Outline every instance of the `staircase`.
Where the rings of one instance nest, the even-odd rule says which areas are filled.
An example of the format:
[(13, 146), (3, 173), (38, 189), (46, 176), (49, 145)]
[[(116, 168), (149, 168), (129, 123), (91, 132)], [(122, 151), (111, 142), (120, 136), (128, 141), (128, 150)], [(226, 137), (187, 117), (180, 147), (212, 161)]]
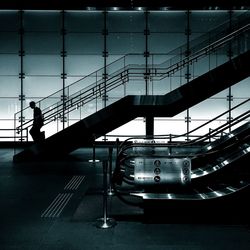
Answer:
[[(14, 156), (14, 161), (20, 161), (39, 157), (50, 156), (59, 156), (72, 151), (83, 145), (88, 145), (92, 143), (94, 139), (107, 133), (129, 121), (139, 116), (144, 116), (151, 114), (158, 116), (171, 117), (225, 89), (242, 80), (248, 77), (250, 73), (248, 65), (249, 61), (250, 51), (238, 51), (238, 55), (233, 57), (231, 61), (225, 62), (182, 86), (172, 91), (165, 95), (126, 96), (104, 108), (90, 115), (70, 126), (47, 138), (45, 142), (33, 146)], [(70, 113), (101, 96), (108, 93), (131, 80), (149, 78), (155, 81), (163, 81), (173, 74), (190, 65), (199, 63), (201, 59), (208, 57), (212, 53), (219, 52), (226, 49), (228, 45), (233, 46), (249, 32), (250, 24), (248, 24), (198, 50), (176, 63), (167, 66), (166, 62), (156, 65), (150, 65), (145, 75), (145, 65), (133, 65), (129, 64), (121, 69), (110, 75), (108, 79), (101, 79), (86, 88), (76, 92), (64, 99), (64, 94), (62, 100), (43, 109), (46, 124), (61, 118)], [(16, 127), (18, 131), (27, 130), (32, 124), (32, 120)], [(45, 103), (50, 96), (39, 103), (40, 107)], [(74, 88), (76, 83), (67, 88)], [(124, 112), (124, 110), (132, 110), (132, 112)], [(53, 94), (58, 96), (61, 92)]]

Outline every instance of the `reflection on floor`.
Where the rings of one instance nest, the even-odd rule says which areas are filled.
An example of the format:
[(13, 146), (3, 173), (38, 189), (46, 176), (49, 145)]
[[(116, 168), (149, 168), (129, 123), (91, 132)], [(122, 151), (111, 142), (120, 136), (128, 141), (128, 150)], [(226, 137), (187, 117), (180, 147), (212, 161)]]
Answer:
[[(63, 249), (67, 250), (86, 249), (133, 249), (250, 249), (250, 234), (249, 219), (242, 215), (241, 220), (233, 220), (227, 216), (221, 220), (219, 216), (213, 220), (203, 218), (212, 218), (204, 207), (196, 209), (194, 214), (190, 214), (190, 206), (188, 210), (183, 202), (179, 207), (174, 213), (174, 207), (169, 204), (148, 209), (145, 214), (143, 208), (131, 206), (122, 202), (114, 195), (108, 196), (108, 215), (116, 220), (117, 226), (107, 229), (100, 229), (95, 226), (96, 220), (103, 217), (102, 162), (94, 164), (88, 161), (93, 158), (93, 152), (91, 148), (77, 150), (69, 156), (58, 161), (42, 162), (34, 162), (18, 164), (12, 164), (13, 148), (0, 148), (0, 198), (1, 202), (0, 211), (0, 249), (6, 250), (11, 249)], [(96, 159), (102, 160), (108, 158), (108, 148), (96, 148)], [(212, 213), (221, 212), (219, 207), (214, 207)], [(155, 221), (153, 215), (161, 215)]]

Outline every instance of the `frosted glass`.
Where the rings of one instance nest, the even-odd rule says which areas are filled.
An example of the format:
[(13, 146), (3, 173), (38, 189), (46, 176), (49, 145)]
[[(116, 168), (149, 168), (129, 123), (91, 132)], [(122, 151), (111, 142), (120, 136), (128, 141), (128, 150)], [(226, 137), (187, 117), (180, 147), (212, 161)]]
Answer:
[(100, 55), (68, 55), (66, 59), (66, 70), (68, 75), (83, 75), (81, 76), (87, 75), (97, 70), (102, 67), (103, 67), (103, 57)]
[(0, 76), (2, 75), (6, 75), (18, 76), (20, 72), (20, 58), (18, 55), (14, 55), (0, 54)]
[(27, 54), (32, 53), (39, 54), (59, 54), (61, 53), (62, 43), (62, 38), (59, 32), (57, 33), (25, 33), (24, 38), (24, 49)]
[(26, 75), (55, 75), (59, 76), (62, 72), (62, 59), (63, 58), (58, 55), (26, 55), (24, 59), (24, 68)]
[(151, 32), (166, 32), (173, 33), (177, 32), (177, 33), (186, 31), (185, 30), (186, 22), (186, 11), (166, 11), (162, 12), (156, 11), (151, 11), (149, 15), (149, 28)]
[(250, 77), (247, 78), (232, 86), (232, 94), (235, 99), (235, 97), (238, 98), (236, 97), (240, 98), (238, 97), (246, 98), (248, 97), (249, 99), (250, 87)]
[(153, 84), (153, 94), (156, 95), (164, 95), (168, 93), (169, 91), (170, 93), (170, 86), (169, 81), (166, 81), (169, 79), (164, 79), (160, 81), (154, 81)]
[(126, 95), (144, 95), (145, 93), (145, 81), (143, 80), (138, 80), (136, 81), (131, 81), (127, 84), (126, 85)]
[[(250, 101), (249, 101), (244, 104), (240, 106), (232, 111), (232, 117), (234, 118), (239, 115), (243, 113), (248, 112), (250, 109)], [(234, 98), (232, 102), (232, 107), (234, 107), (240, 104), (244, 101), (245, 101), (250, 98), (244, 98), (238, 99)], [(248, 120), (250, 119), (248, 116)]]
[(6, 53), (4, 54), (11, 53), (18, 53), (18, 52), (20, 49), (20, 38), (17, 32), (16, 33), (12, 32), (0, 32), (0, 53)]
[[(110, 135), (124, 135), (129, 137), (131, 136), (133, 136), (131, 137), (140, 135), (144, 136), (145, 134), (145, 122), (142, 120), (144, 119), (137, 118), (121, 126), (107, 134)], [(124, 140), (124, 138), (122, 137), (119, 138), (122, 140)], [(114, 140), (117, 138), (113, 139)], [(110, 138), (109, 140), (111, 140)]]
[(0, 110), (0, 115), (1, 119), (12, 119), (14, 118), (14, 114), (18, 111), (19, 111), (20, 106), (18, 98), (0, 98), (0, 105), (1, 109)]
[(103, 49), (103, 35), (101, 34), (81, 34), (71, 33), (66, 35), (66, 41), (65, 41), (67, 53), (70, 54), (85, 54), (102, 55)]
[(65, 27), (68, 33), (69, 32), (97, 32), (101, 33), (103, 29), (103, 20), (104, 16), (102, 12), (80, 12), (66, 11), (65, 20)]
[(228, 20), (229, 18), (229, 16), (228, 11), (214, 10), (209, 11), (205, 10), (207, 11), (192, 11), (190, 17), (190, 26), (192, 31), (195, 32), (206, 32), (216, 27), (220, 24)]
[(142, 32), (141, 34), (135, 33), (128, 33), (124, 34), (118, 33), (114, 33), (116, 34), (112, 34), (108, 35), (107, 40), (108, 52), (111, 54), (119, 54), (138, 53), (143, 53), (145, 50), (145, 37)]
[(17, 97), (20, 95), (21, 87), (21, 82), (19, 78), (17, 77), (8, 77), (0, 76), (0, 97)]
[(126, 11), (122, 12), (109, 12), (107, 21), (108, 19), (107, 27), (109, 32), (144, 32), (145, 28), (145, 16), (144, 12), (135, 12), (131, 11), (125, 12)]
[[(210, 98), (194, 106), (189, 109), (190, 111), (189, 113), (192, 119), (206, 119), (213, 118), (219, 115), (228, 110), (228, 102), (225, 97), (225, 99), (214, 99)], [(221, 119), (226, 119), (227, 115), (223, 115)]]
[(60, 31), (61, 27), (61, 16), (60, 11), (24, 11), (24, 16), (23, 14), (24, 22), (24, 29), (27, 31)]
[[(195, 129), (195, 131), (191, 133), (191, 136), (194, 136), (194, 138), (198, 136), (201, 136), (210, 132), (212, 131), (210, 130), (214, 130), (225, 123), (228, 120), (221, 118), (223, 119), (216, 120), (204, 126), (202, 126), (202, 125), (209, 121), (210, 119), (197, 120), (193, 120), (193, 118), (189, 124), (189, 131), (191, 131)], [(201, 127), (202, 128), (196, 130), (200, 125)], [(217, 135), (220, 136), (220, 134)], [(213, 137), (212, 139), (214, 139)]]
[(0, 31), (18, 31), (19, 27), (19, 12), (15, 10), (12, 11), (8, 10), (9, 11), (0, 10)]
[(62, 79), (58, 77), (26, 77), (24, 83), (24, 92), (27, 98), (34, 98), (32, 97), (40, 98), (45, 97), (49, 95), (62, 88)]
[(186, 122), (185, 124), (184, 120), (168, 119), (159, 119), (155, 118), (154, 121), (154, 134), (157, 135), (170, 135), (168, 134), (177, 135), (184, 134), (186, 131)]
[(152, 34), (148, 37), (149, 47), (149, 51), (152, 53), (167, 53), (172, 50), (186, 43), (186, 36), (182, 33), (183, 34), (179, 33), (172, 34), (174, 33), (170, 33), (166, 34)]

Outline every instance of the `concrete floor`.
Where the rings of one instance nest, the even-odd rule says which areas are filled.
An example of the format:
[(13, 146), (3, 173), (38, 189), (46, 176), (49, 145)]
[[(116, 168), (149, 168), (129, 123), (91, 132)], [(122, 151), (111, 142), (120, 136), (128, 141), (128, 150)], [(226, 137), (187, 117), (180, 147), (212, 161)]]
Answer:
[[(122, 249), (155, 249), (172, 249), (176, 250), (191, 249), (238, 249), (250, 249), (250, 227), (248, 223), (222, 223), (221, 221), (209, 223), (201, 218), (198, 223), (167, 221), (157, 222), (146, 220), (142, 209), (125, 204), (112, 195), (108, 201), (108, 214), (116, 220), (116, 226), (108, 229), (100, 229), (96, 227), (96, 220), (103, 217), (102, 212), (102, 164), (98, 162), (94, 165), (87, 160), (92, 159), (92, 149), (81, 149), (74, 152), (68, 157), (60, 161), (36, 162), (13, 164), (12, 159), (15, 150), (11, 148), (0, 148), (0, 250), (16, 249), (29, 250), (33, 249), (54, 250), (61, 249), (65, 250)], [(108, 157), (108, 149), (96, 149), (96, 158), (102, 160)]]

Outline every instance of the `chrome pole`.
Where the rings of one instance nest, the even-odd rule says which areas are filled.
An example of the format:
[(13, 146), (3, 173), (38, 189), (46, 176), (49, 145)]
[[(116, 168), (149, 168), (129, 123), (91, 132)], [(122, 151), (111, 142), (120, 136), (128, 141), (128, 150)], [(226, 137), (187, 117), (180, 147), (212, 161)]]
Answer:
[(107, 181), (108, 163), (106, 159), (104, 162), (103, 160), (103, 218), (101, 218), (97, 219), (96, 223), (96, 227), (104, 229), (113, 227), (116, 225), (116, 221), (112, 218), (109, 218), (108, 215), (108, 211), (107, 213), (108, 207), (108, 200), (107, 202), (108, 196), (108, 188)]

